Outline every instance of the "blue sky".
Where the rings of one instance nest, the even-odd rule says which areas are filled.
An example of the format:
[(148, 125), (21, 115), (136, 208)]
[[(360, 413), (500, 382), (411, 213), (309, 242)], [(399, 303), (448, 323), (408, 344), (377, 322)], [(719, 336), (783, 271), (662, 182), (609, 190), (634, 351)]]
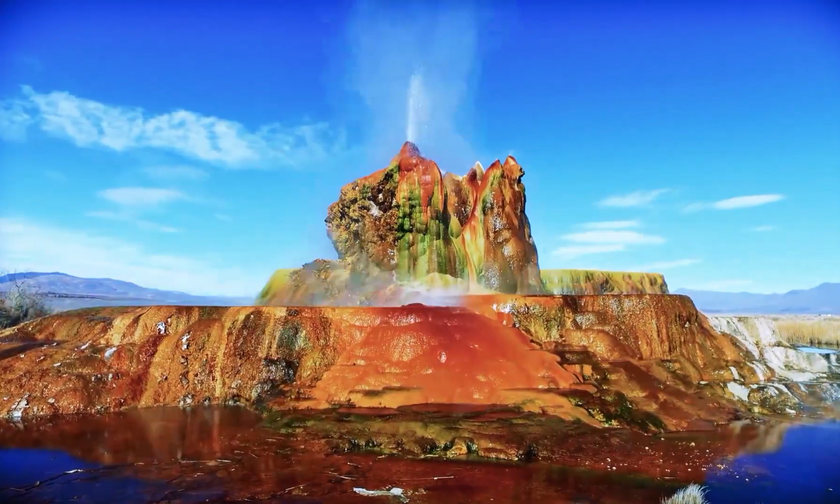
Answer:
[(358, 3), (204, 2), (46, 2), (5, 2), (0, 20), (0, 269), (61, 271), (81, 276), (122, 278), (146, 286), (206, 294), (254, 295), (275, 268), (298, 266), (317, 257), (335, 257), (322, 222), (341, 185), (384, 166), (407, 137), (410, 81), (415, 78), (413, 131), (420, 149), (445, 170), (463, 174), (476, 159), (485, 165), (512, 152), (526, 171), (527, 209), (543, 267), (662, 271), (671, 287), (780, 293), (840, 278), (840, 10), (832, 2), (643, 2), (547, 3)]

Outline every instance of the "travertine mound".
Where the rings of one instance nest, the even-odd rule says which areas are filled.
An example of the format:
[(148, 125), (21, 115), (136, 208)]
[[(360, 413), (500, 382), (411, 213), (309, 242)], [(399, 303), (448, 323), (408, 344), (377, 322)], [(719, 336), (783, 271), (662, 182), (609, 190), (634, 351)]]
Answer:
[(496, 159), (486, 170), (478, 162), (462, 177), (449, 173), (443, 174), (435, 162), (423, 157), (413, 143), (406, 142), (387, 167), (343, 186), (338, 200), (329, 206), (326, 221), (328, 234), (339, 257), (338, 261), (316, 260), (294, 270), (277, 270), (258, 297), (258, 304), (275, 305), (389, 306), (412, 300), (405, 290), (439, 288), (458, 293), (571, 294), (668, 293), (667, 286), (660, 274), (551, 270), (540, 273), (537, 250), (525, 210), (524, 170), (510, 155), (503, 163)]
[(759, 382), (748, 352), (731, 338), (714, 331), (686, 297), (665, 295), (605, 296), (539, 296), (485, 295), (463, 298), (461, 307), (432, 307), (416, 304), (393, 308), (351, 307), (158, 307), (86, 309), (46, 317), (0, 333), (0, 414), (12, 418), (59, 413), (98, 412), (136, 406), (241, 403), (287, 409), (345, 406), (389, 408), (420, 404), (435, 408), (455, 403), (486, 407), (503, 405), (596, 425), (625, 426), (641, 430), (700, 428), (754, 411), (773, 412), (773, 404), (744, 402), (731, 394), (731, 381)]
[(541, 276), (546, 292), (551, 294), (582, 295), (615, 294), (669, 294), (668, 287), (662, 274), (656, 273), (624, 272), (592, 270), (558, 269), (542, 269)]
[(384, 271), (395, 271), (397, 280), (406, 281), (422, 278), (429, 274), (438, 273), (466, 280), (472, 285), (481, 285), (495, 291), (520, 294), (542, 292), (536, 250), (525, 208), (524, 186), (521, 181), (524, 171), (514, 158), (509, 156), (502, 164), (497, 160), (486, 171), (478, 164), (462, 178), (449, 173), (444, 177), (435, 162), (422, 157), (414, 144), (406, 142), (387, 168), (344, 186), (338, 200), (329, 207), (326, 221), (328, 232), (339, 256), (351, 270), (362, 270), (370, 265)]
[(329, 206), (326, 221), (328, 234), (339, 257), (338, 261), (316, 260), (292, 271), (278, 270), (260, 294), (258, 303), (272, 305), (389, 305), (405, 297), (402, 292), (406, 283), (427, 288), (442, 287), (462, 293), (488, 291), (525, 294), (545, 292), (539, 273), (537, 251), (525, 212), (524, 171), (512, 156), (502, 163), (497, 160), (486, 171), (477, 163), (463, 178), (448, 172), (445, 176), (434, 161), (424, 158), (414, 144), (406, 142), (387, 167), (343, 186), (338, 201)]

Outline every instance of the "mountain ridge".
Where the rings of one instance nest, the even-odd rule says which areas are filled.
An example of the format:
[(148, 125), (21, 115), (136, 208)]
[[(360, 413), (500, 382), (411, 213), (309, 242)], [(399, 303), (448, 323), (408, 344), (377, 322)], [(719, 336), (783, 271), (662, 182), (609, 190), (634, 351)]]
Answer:
[(763, 294), (746, 292), (725, 292), (689, 289), (677, 289), (674, 293), (690, 296), (699, 310), (710, 313), (774, 314), (840, 314), (840, 283), (824, 282), (809, 289), (797, 289), (782, 293)]
[(197, 305), (220, 306), (245, 306), (253, 304), (253, 298), (232, 296), (209, 296), (195, 295), (183, 292), (149, 288), (131, 282), (109, 278), (91, 278), (79, 277), (59, 272), (23, 272), (1, 275), (0, 280), (0, 292), (5, 292), (11, 289), (15, 281), (20, 281), (27, 288), (43, 296), (47, 306), (54, 310), (61, 311), (98, 306), (137, 305)]
[[(254, 299), (242, 296), (212, 296), (196, 295), (183, 292), (143, 287), (131, 282), (109, 278), (83, 278), (60, 272), (23, 272), (0, 275), (0, 292), (9, 291), (14, 280), (23, 280), (28, 287), (43, 295), (48, 306), (60, 311), (97, 306), (136, 305), (175, 305), (246, 306), (254, 304)], [(809, 289), (796, 289), (783, 293), (763, 294), (747, 292), (724, 292), (695, 289), (677, 289), (674, 294), (688, 295), (701, 311), (708, 313), (771, 314), (840, 314), (840, 283), (824, 282)]]

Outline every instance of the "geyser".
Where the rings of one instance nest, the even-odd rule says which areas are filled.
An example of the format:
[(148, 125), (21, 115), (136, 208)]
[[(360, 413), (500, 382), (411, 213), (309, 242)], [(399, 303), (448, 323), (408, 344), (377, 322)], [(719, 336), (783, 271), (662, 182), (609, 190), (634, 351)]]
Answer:
[(406, 136), (407, 141), (416, 143), (422, 127), (424, 127), (427, 119), (428, 107), (427, 98), (424, 87), (421, 73), (416, 72), (410, 77), (407, 95), (407, 113)]

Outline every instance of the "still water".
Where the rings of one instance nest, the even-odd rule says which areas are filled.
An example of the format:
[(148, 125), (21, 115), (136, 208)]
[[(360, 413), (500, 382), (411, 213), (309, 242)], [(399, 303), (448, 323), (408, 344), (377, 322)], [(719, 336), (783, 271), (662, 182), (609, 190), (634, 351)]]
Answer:
[[(259, 416), (241, 408), (152, 408), (91, 417), (67, 417), (29, 423), (0, 423), (0, 502), (70, 502), (93, 503), (211, 502), (368, 503), (410, 502), (415, 503), (508, 502), (567, 503), (657, 503), (689, 482), (685, 477), (665, 477), (648, 467), (629, 467), (616, 471), (587, 470), (540, 463), (496, 463), (478, 460), (409, 459), (363, 452), (333, 453), (312, 437), (284, 434), (263, 426)], [(840, 424), (834, 423), (787, 426), (738, 426), (731, 454), (720, 458), (704, 472), (696, 468), (690, 479), (706, 485), (710, 504), (739, 503), (840, 503)], [(353, 489), (388, 490), (394, 486), (403, 490), (403, 496), (362, 496)], [(611, 457), (609, 448), (594, 446), (591, 453), (576, 448), (580, 460)], [(632, 449), (650, 450), (650, 438), (642, 438)], [(719, 433), (694, 433), (696, 442)]]

